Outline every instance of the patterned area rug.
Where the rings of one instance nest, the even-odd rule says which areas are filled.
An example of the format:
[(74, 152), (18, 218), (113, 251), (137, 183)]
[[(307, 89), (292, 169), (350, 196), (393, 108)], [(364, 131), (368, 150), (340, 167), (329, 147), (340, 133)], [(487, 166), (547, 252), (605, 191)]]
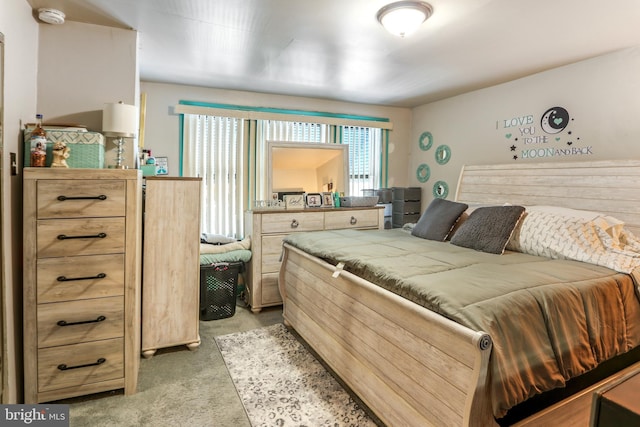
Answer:
[(216, 341), (253, 427), (272, 426), (284, 427), (303, 426), (313, 427), (326, 426), (347, 426), (360, 427), (376, 425), (324, 367), (314, 357), (287, 329), (282, 323), (250, 331), (216, 337)]

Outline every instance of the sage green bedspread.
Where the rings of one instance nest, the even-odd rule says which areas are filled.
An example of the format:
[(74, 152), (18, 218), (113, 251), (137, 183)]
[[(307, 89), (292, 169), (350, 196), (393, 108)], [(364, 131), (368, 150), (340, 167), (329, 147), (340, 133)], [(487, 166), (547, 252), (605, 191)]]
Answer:
[(483, 331), (491, 335), (494, 345), (490, 360), (491, 390), (494, 416), (501, 418), (512, 407), (539, 393), (563, 386), (567, 380), (593, 369), (601, 362), (628, 351), (640, 344), (640, 305), (631, 276), (602, 267), (570, 260), (555, 260), (508, 251), (501, 255), (488, 254), (450, 244), (417, 238), (401, 229), (373, 231), (341, 230), (290, 234), (285, 242), (332, 263), (344, 262), (346, 270), (368, 280), (476, 331)]

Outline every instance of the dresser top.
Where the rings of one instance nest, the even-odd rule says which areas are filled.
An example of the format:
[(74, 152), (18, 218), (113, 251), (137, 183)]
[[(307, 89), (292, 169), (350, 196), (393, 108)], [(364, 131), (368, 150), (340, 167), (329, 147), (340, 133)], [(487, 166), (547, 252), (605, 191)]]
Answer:
[(365, 207), (327, 207), (305, 208), (295, 208), (291, 209), (281, 208), (258, 208), (251, 210), (246, 211), (247, 213), (264, 214), (290, 213), (311, 212), (333, 212), (346, 211), (363, 210), (380, 209), (384, 209), (384, 206), (378, 205), (373, 206)]
[(81, 179), (85, 180), (90, 179), (116, 179), (135, 180), (142, 177), (141, 170), (135, 169), (102, 169), (80, 168), (60, 168), (38, 167), (28, 167), (23, 169), (24, 179)]

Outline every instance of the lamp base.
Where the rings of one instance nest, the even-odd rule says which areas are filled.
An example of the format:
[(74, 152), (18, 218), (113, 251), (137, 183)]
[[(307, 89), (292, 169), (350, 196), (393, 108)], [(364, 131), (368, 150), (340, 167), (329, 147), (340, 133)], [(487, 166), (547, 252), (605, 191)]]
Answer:
[(124, 151), (124, 145), (125, 141), (123, 137), (116, 137), (113, 142), (116, 146), (115, 150), (114, 150), (116, 154), (115, 159), (116, 163), (113, 168), (118, 169), (126, 169), (124, 162), (125, 159), (123, 155)]

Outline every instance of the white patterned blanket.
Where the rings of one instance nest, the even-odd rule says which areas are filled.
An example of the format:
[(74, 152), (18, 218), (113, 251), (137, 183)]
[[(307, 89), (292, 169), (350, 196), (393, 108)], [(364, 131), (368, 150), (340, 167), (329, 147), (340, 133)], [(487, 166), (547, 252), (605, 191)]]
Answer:
[(596, 215), (587, 218), (582, 211), (564, 210), (560, 211), (542, 207), (527, 207), (525, 216), (514, 232), (506, 249), (533, 255), (542, 256), (554, 259), (569, 259), (594, 264), (632, 275), (638, 287), (640, 285), (640, 240), (624, 227), (622, 222), (611, 217)]

